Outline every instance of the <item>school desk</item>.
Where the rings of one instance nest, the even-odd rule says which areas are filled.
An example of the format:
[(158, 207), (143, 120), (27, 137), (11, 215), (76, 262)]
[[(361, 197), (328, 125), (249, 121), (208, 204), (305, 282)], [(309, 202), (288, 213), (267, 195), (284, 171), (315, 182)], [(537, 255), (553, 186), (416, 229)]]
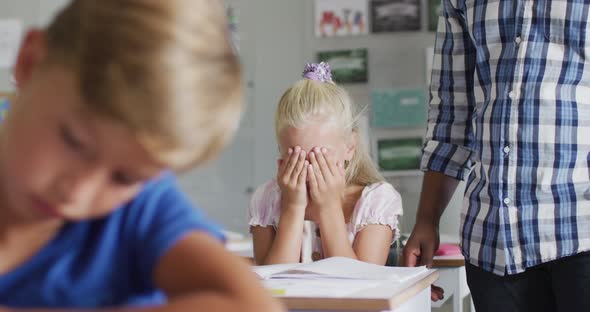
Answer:
[[(389, 282), (385, 282), (376, 289), (366, 290), (359, 293), (352, 297), (344, 299), (316, 298), (291, 298), (285, 297), (281, 298), (292, 311), (380, 311), (413, 312), (431, 312), (430, 287), (439, 277), (439, 273), (435, 271), (431, 271), (426, 275), (413, 279), (401, 284), (397, 284)], [(231, 236), (226, 246), (229, 250), (247, 259), (252, 260), (253, 255), (252, 244), (252, 238), (249, 236)], [(445, 296), (447, 290), (445, 287)], [(448, 285), (445, 281), (444, 285)]]
[[(453, 310), (455, 312), (463, 312), (463, 301), (470, 293), (466, 280), (465, 265), (465, 261), (463, 255), (459, 254), (460, 255), (444, 256), (436, 256), (433, 260), (433, 267), (441, 275), (435, 285), (444, 288), (444, 299), (432, 303), (432, 307), (437, 308), (441, 307), (446, 302), (452, 298)], [(471, 307), (470, 311), (475, 311), (471, 298), (469, 296), (469, 300)]]
[(383, 311), (406, 312), (431, 312), (430, 286), (437, 280), (439, 274), (434, 270), (429, 270), (418, 276), (401, 283), (386, 281), (379, 282), (378, 286), (367, 288), (349, 295), (344, 298), (322, 297), (321, 292), (313, 297), (300, 297), (276, 296), (287, 306), (290, 311), (304, 312), (317, 311)]

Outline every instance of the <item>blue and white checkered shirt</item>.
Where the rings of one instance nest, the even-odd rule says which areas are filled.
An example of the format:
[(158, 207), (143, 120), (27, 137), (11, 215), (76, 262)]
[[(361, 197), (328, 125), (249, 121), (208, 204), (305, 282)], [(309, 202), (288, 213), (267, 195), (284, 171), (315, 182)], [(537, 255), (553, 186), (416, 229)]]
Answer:
[(471, 263), (499, 275), (519, 273), (535, 265), (590, 249), (590, 58), (589, 1), (576, 0), (529, 0), (525, 1), (443, 0), (436, 41), (431, 88), (431, 99), (422, 169), (440, 172), (459, 179), (467, 179), (462, 216), (462, 251)]

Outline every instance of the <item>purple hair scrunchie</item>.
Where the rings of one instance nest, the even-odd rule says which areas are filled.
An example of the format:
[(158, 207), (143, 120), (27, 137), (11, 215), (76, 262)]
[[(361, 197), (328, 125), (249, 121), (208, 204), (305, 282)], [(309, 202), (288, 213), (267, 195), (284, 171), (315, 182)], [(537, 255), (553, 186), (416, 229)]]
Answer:
[(307, 63), (302, 74), (303, 78), (309, 79), (322, 82), (333, 82), (332, 77), (331, 70), (329, 64), (323, 62), (318, 63)]

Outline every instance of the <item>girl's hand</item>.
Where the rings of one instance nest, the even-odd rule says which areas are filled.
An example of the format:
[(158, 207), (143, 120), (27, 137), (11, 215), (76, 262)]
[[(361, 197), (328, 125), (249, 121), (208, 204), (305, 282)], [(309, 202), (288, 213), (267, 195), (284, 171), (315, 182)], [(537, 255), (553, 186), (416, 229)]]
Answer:
[(289, 148), (287, 159), (280, 161), (279, 169), (277, 179), (281, 192), (281, 196), (282, 208), (290, 210), (293, 209), (304, 211), (308, 202), (307, 188), (306, 187), (307, 172), (306, 168), (309, 163), (306, 159), (306, 153), (298, 145), (294, 148)]
[(310, 198), (314, 209), (320, 214), (331, 211), (334, 209), (341, 211), (342, 207), (342, 197), (346, 186), (345, 179), (345, 172), (342, 164), (335, 161), (326, 148), (320, 148), (316, 147), (309, 155), (310, 163), (307, 167), (307, 174), (309, 177), (309, 186)]

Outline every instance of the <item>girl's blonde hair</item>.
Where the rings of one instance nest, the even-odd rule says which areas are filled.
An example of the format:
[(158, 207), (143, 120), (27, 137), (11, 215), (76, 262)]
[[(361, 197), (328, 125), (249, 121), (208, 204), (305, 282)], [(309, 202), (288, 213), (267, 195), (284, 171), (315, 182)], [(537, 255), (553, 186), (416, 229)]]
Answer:
[(331, 82), (323, 82), (310, 79), (302, 79), (289, 88), (281, 97), (275, 116), (275, 129), (277, 141), (282, 130), (288, 127), (300, 128), (319, 118), (328, 119), (338, 127), (346, 140), (355, 139), (357, 143), (354, 154), (346, 169), (346, 183), (366, 186), (383, 180), (372, 160), (359, 133), (358, 119), (359, 114), (355, 113), (353, 101), (344, 89)]
[(53, 21), (47, 28), (48, 62), (64, 65), (73, 72), (84, 100), (91, 112), (123, 123), (134, 133), (144, 148), (157, 160), (174, 169), (186, 168), (212, 158), (227, 142), (237, 127), (242, 108), (242, 87), (239, 64), (228, 37), (227, 25), (224, 6), (217, 0), (73, 0)]

